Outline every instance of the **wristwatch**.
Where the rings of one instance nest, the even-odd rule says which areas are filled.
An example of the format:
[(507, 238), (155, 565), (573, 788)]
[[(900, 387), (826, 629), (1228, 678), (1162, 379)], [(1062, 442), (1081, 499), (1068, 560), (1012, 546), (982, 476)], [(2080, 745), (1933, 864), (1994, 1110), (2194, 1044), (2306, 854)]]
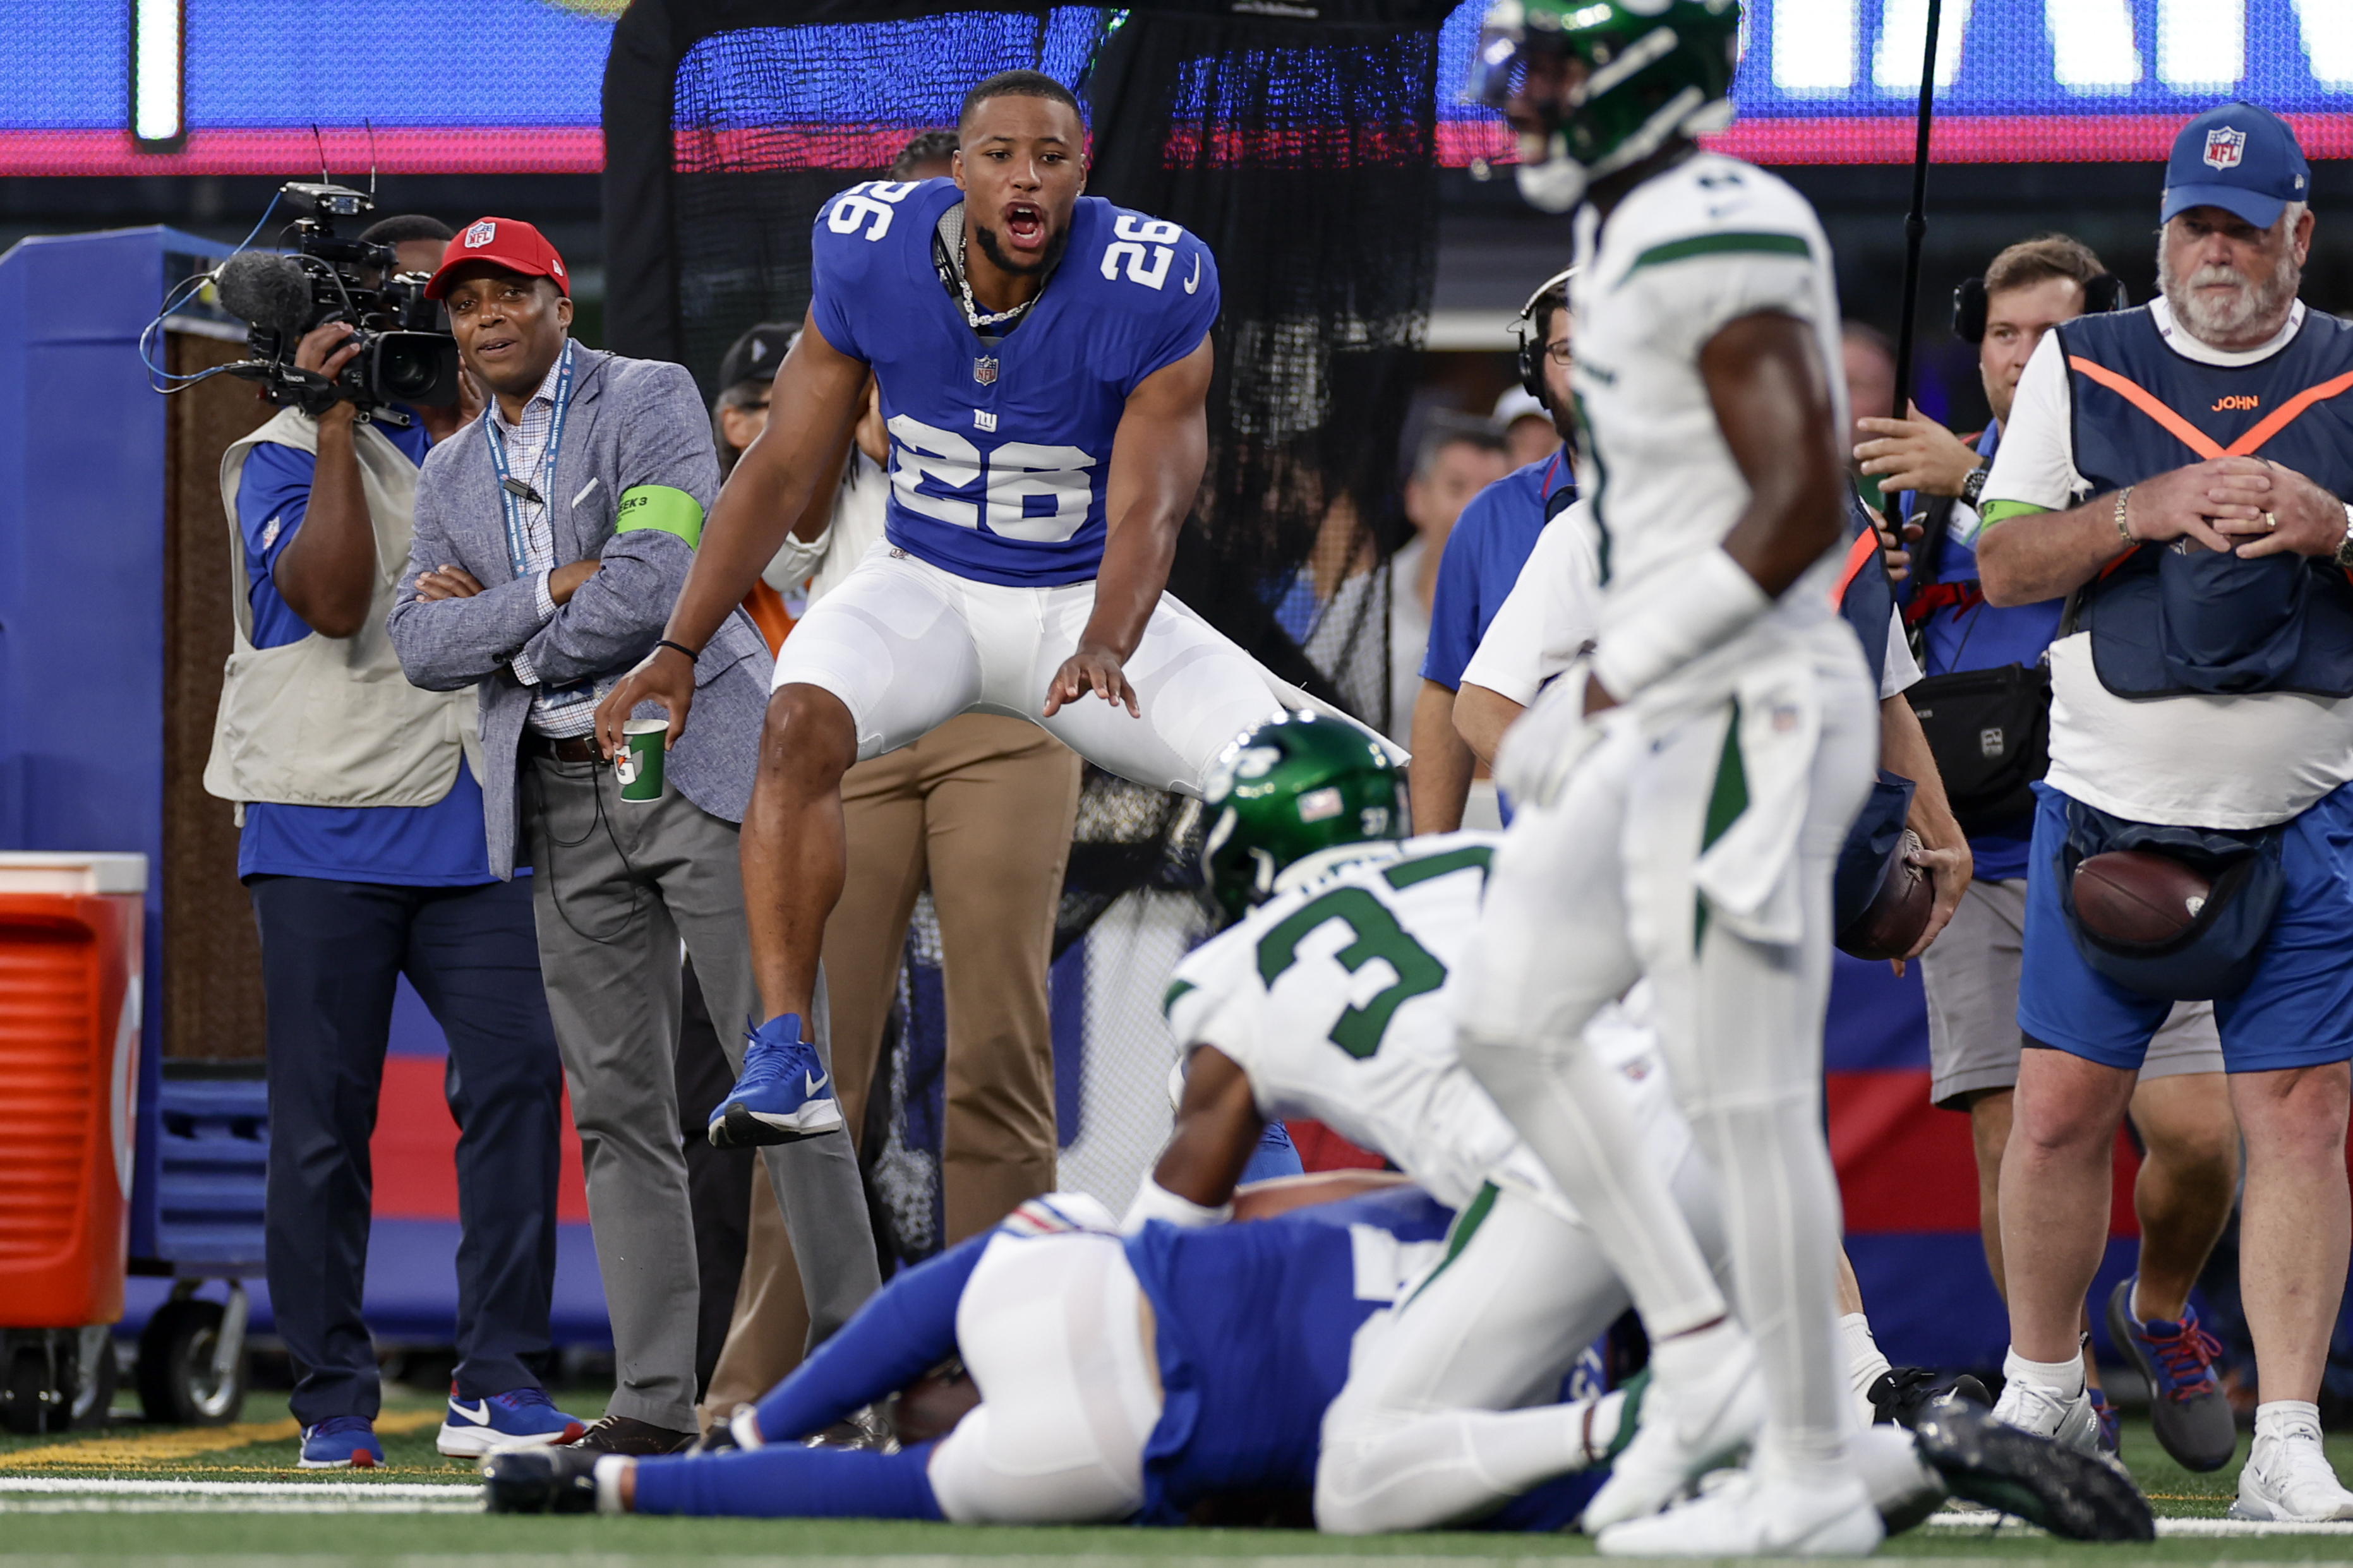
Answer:
[(2345, 538), (2340, 543), (2335, 556), (2337, 564), (2348, 571), (2353, 571), (2353, 502), (2344, 504), (2347, 516), (2347, 529)]
[(1990, 458), (1983, 461), (1966, 477), (1961, 487), (1960, 499), (1973, 510), (1977, 509), (1990, 471)]

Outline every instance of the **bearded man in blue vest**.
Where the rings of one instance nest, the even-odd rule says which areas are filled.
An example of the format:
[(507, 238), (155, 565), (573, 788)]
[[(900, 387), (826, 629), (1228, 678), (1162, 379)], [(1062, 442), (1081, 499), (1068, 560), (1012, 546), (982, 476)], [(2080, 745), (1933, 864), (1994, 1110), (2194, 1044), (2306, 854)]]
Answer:
[[(2020, 379), (2010, 421), (1985, 488), (1978, 562), (1987, 600), (1999, 606), (2071, 596), (2052, 653), (2052, 763), (2034, 817), (2018, 1021), (2026, 1039), (2000, 1195), (2012, 1331), (2000, 1416), (2053, 1434), (2084, 1419), (2077, 1316), (2106, 1238), (2112, 1140), (2148, 1041), (2176, 999), (2212, 998), (2247, 1160), (2241, 1235), (2242, 1288), (2261, 1377), (2255, 1438), (2233, 1513), (2274, 1520), (2353, 1519), (2353, 1500), (2324, 1458), (2315, 1402), (2347, 1271), (2349, 1209), (2344, 1152), (2353, 1048), (2353, 325), (2306, 309), (2295, 297), (2312, 232), (2308, 167), (2287, 125), (2260, 108), (2233, 102), (2191, 121), (2174, 142), (2163, 200), (2158, 300), (2139, 310), (2082, 316), (2048, 332)], [(2136, 947), (2080, 920), (2070, 879), (2084, 858), (2120, 848), (2164, 854), (2213, 879), (2182, 939)]]

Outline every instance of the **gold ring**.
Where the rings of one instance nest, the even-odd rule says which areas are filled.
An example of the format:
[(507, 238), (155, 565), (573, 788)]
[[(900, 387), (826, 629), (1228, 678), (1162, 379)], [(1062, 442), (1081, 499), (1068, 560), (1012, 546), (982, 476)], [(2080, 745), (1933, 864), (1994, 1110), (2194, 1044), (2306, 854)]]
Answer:
[(2263, 514), (2267, 532), (2276, 530), (2276, 519), (2273, 512), (2267, 510)]

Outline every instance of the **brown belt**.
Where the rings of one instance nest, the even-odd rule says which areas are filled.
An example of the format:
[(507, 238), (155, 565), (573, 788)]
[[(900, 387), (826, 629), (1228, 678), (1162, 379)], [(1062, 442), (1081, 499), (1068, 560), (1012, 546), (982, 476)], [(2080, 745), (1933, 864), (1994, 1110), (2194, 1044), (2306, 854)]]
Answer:
[(602, 763), (606, 761), (593, 736), (558, 738), (526, 732), (522, 738), (522, 749), (524, 756), (546, 758), (567, 763)]

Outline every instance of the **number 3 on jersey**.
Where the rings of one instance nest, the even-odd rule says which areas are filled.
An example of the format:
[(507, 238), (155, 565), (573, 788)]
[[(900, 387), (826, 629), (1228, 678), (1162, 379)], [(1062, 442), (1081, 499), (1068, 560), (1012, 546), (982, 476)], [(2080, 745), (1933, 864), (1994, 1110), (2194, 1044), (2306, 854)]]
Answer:
[(1257, 963), (1262, 983), (1270, 985), (1297, 961), (1299, 946), (1310, 933), (1328, 921), (1338, 921), (1349, 929), (1353, 940), (1332, 957), (1353, 974), (1376, 959), (1387, 962), (1398, 979), (1361, 1005), (1347, 1007), (1330, 1028), (1329, 1039), (1351, 1057), (1363, 1060), (1376, 1055), (1391, 1017), (1407, 1000), (1439, 989), (1445, 983), (1447, 968), (1398, 924), (1395, 917), (1372, 893), (1361, 888), (1343, 886), (1307, 903), (1274, 926), (1260, 942)]

